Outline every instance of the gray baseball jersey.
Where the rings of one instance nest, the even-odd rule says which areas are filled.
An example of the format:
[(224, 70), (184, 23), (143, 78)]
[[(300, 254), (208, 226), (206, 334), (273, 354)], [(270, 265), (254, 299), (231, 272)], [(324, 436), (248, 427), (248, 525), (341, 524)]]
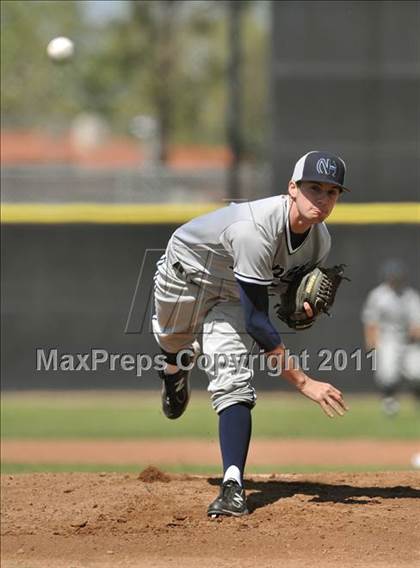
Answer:
[(172, 253), (188, 273), (200, 273), (220, 279), (232, 281), (236, 278), (245, 282), (254, 283), (270, 286), (278, 293), (282, 293), (290, 280), (297, 272), (304, 271), (324, 262), (330, 250), (330, 236), (324, 223), (313, 225), (305, 239), (296, 249), (292, 248), (289, 220), (290, 199), (288, 195), (281, 195), (250, 202), (233, 203), (228, 206), (194, 219), (177, 229), (173, 235), (169, 244)]
[(402, 341), (406, 340), (408, 330), (411, 325), (420, 325), (420, 297), (416, 290), (408, 287), (397, 293), (392, 287), (384, 282), (370, 292), (366, 300), (363, 310), (362, 319), (365, 324), (374, 324), (378, 326), (380, 335), (383, 338), (389, 336), (394, 340), (398, 339)]

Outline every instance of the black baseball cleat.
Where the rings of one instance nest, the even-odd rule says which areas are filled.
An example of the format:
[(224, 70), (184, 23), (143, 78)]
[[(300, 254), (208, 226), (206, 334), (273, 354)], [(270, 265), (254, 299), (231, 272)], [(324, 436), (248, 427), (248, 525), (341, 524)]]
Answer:
[(190, 390), (189, 379), (190, 371), (179, 370), (176, 374), (170, 375), (166, 375), (163, 371), (159, 371), (159, 376), (163, 379), (162, 396), (162, 410), (166, 417), (170, 419), (177, 419), (183, 414), (188, 404), (190, 396)]
[[(158, 371), (158, 373), (163, 382), (162, 391), (162, 410), (166, 417), (170, 419), (177, 419), (183, 414), (188, 404), (190, 397), (190, 388), (189, 377), (191, 373), (191, 370), (184, 370), (180, 369), (177, 373), (171, 375), (167, 375), (162, 371)], [(193, 344), (193, 354), (190, 360), (191, 363), (195, 360), (199, 352), (199, 344), (195, 341)]]
[(212, 502), (208, 508), (207, 516), (214, 518), (222, 515), (227, 516), (242, 516), (249, 513), (246, 503), (246, 498), (244, 489), (234, 480), (229, 479), (222, 485), (219, 496)]

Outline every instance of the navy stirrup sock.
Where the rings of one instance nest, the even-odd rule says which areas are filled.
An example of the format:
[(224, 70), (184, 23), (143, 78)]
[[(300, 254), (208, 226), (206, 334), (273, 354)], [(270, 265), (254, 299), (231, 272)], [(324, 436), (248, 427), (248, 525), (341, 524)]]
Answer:
[(242, 485), (243, 475), (250, 441), (252, 420), (251, 419), (251, 410), (249, 406), (243, 403), (239, 403), (231, 406), (221, 411), (219, 415), (219, 437), (223, 463), (224, 473), (233, 466), (239, 469), (240, 475), (238, 482)]

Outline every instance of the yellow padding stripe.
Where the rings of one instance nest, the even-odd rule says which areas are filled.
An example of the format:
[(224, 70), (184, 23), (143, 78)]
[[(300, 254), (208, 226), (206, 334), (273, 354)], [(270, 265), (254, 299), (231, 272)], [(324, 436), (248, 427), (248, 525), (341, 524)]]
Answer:
[(221, 206), (217, 203), (179, 204), (114, 204), (92, 203), (50, 204), (31, 204), (27, 203), (15, 204), (2, 204), (1, 213), (1, 223), (38, 223), (47, 224), (64, 223), (133, 224), (159, 224), (172, 223), (176, 224), (183, 223), (192, 218), (213, 211)]
[[(71, 223), (126, 224), (179, 224), (224, 206), (224, 203), (170, 204), (113, 204), (91, 203), (52, 204), (26, 203), (2, 203), (1, 208), (1, 223), (65, 224)], [(368, 203), (338, 204), (328, 220), (328, 224), (420, 224), (420, 202), (405, 202), (403, 203)]]
[(368, 203), (338, 204), (331, 215), (328, 219), (327, 223), (340, 224), (404, 224), (420, 224), (420, 202)]

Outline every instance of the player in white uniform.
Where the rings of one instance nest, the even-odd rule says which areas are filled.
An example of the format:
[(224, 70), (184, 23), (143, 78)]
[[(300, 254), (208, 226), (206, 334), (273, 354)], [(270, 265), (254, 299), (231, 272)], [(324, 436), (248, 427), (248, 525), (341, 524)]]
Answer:
[(420, 402), (420, 296), (417, 291), (405, 285), (405, 270), (403, 264), (397, 260), (389, 260), (383, 267), (383, 282), (369, 293), (363, 308), (362, 316), (367, 350), (376, 349), (376, 362), (375, 381), (383, 396), (383, 409), (386, 414), (393, 415), (399, 411), (399, 402), (395, 397), (405, 379)]
[[(178, 418), (185, 410), (189, 397), (189, 370), (198, 351), (197, 337), (201, 336), (202, 350), (211, 363), (206, 369), (213, 407), (219, 416), (219, 433), (224, 473), (220, 496), (209, 506), (208, 515), (241, 515), (248, 513), (243, 486), (243, 476), (251, 432), (251, 409), (255, 405), (256, 395), (252, 384), (253, 370), (244, 362), (255, 341), (264, 354), (277, 362), (279, 373), (303, 394), (318, 403), (329, 416), (342, 415), (346, 409), (341, 392), (329, 384), (314, 380), (286, 358), (285, 347), (277, 330), (271, 322), (268, 313), (268, 291), (283, 293), (292, 277), (324, 262), (330, 249), (330, 236), (324, 222), (333, 209), (344, 186), (345, 165), (341, 158), (325, 152), (312, 151), (302, 157), (296, 164), (287, 194), (245, 203), (234, 204), (190, 221), (175, 231), (169, 242), (165, 253), (158, 263), (155, 279), (155, 314), (153, 318), (153, 330), (166, 360), (165, 371), (160, 373), (163, 383), (162, 402), (164, 414), (169, 418)], [(305, 308), (310, 317), (313, 312), (307, 302)]]

